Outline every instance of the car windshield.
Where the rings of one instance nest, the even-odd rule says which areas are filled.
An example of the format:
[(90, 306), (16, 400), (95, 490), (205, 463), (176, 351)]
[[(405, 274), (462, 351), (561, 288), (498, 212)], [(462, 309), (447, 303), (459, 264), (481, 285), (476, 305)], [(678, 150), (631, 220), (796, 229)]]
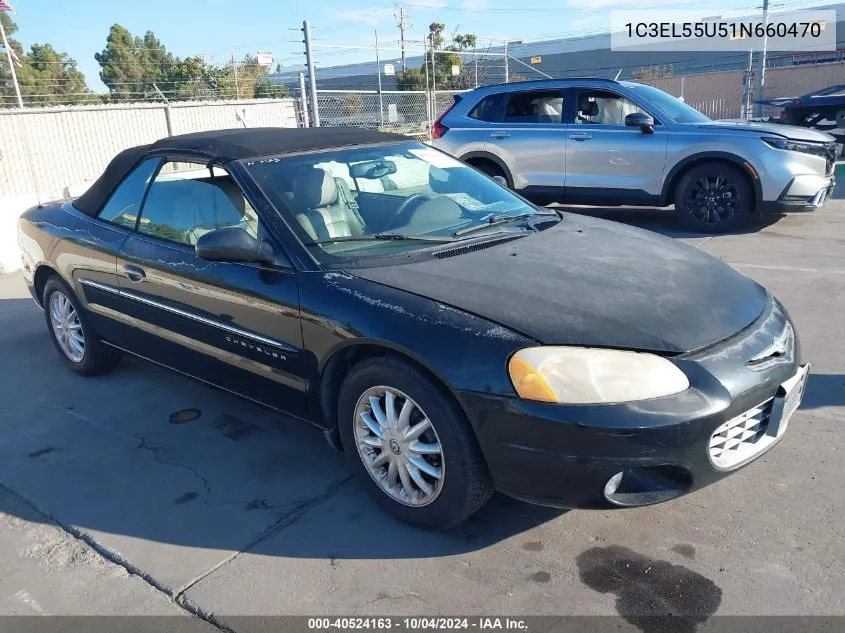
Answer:
[(448, 155), (421, 143), (411, 141), (363, 147), (243, 160), (242, 164), (277, 209), (287, 216), (288, 223), (319, 260), (327, 263), (427, 248), (462, 239), (474, 239), (488, 231), (501, 231), (503, 225), (531, 222), (529, 217), (543, 213), (491, 179)]
[(711, 119), (697, 110), (686, 104), (679, 99), (668, 94), (656, 88), (649, 86), (637, 84), (632, 84), (628, 86), (638, 94), (644, 102), (651, 103), (661, 110), (667, 115), (676, 123), (701, 123), (710, 121)]

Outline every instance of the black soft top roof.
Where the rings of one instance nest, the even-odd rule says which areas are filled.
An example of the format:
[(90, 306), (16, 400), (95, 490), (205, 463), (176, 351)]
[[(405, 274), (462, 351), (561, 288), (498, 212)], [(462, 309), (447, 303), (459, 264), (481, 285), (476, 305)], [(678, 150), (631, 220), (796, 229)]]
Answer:
[(203, 156), (211, 162), (223, 164), (236, 160), (271, 155), (332, 148), (350, 145), (361, 145), (412, 140), (405, 136), (355, 128), (329, 127), (325, 128), (254, 128), (215, 130), (168, 137), (147, 145), (138, 146), (122, 151), (111, 161), (102, 174), (87, 191), (74, 201), (74, 207), (86, 214), (93, 216), (99, 212), (117, 186), (140, 161), (150, 154), (172, 153)]

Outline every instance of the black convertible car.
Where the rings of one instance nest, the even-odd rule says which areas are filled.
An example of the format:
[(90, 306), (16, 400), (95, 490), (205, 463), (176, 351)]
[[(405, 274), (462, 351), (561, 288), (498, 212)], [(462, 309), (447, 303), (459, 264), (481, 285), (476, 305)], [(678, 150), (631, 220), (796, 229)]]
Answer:
[(567, 507), (635, 506), (668, 500), (717, 480), (759, 456), (781, 438), (802, 396), (809, 366), (800, 364), (798, 339), (784, 307), (760, 286), (703, 252), (652, 233), (609, 222), (536, 207), (475, 170), (434, 149), (404, 137), (359, 129), (231, 129), (173, 137), (121, 152), (82, 197), (29, 209), (18, 224), (25, 276), (63, 361), (74, 371), (90, 376), (111, 370), (122, 352), (130, 353), (317, 425), (339, 449), (384, 509), (402, 520), (437, 529), (457, 524), (478, 509), (495, 490), (532, 502)]

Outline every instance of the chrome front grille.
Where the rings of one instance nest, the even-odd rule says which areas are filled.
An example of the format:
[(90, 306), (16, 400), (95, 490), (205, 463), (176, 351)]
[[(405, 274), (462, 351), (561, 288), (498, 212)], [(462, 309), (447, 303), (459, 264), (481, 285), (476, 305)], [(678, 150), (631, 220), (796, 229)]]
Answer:
[(736, 467), (752, 459), (771, 445), (776, 440), (767, 434), (774, 398), (729, 420), (717, 428), (710, 438), (709, 452), (710, 458), (715, 467), (719, 469), (728, 469)]

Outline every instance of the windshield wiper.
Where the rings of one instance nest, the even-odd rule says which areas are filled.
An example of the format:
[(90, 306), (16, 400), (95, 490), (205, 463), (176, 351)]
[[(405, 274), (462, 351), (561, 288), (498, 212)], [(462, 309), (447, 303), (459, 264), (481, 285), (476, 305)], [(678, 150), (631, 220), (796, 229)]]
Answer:
[(454, 238), (445, 236), (439, 237), (416, 235), (406, 235), (394, 233), (376, 233), (376, 234), (356, 236), (342, 236), (311, 241), (304, 244), (309, 245), (316, 245), (328, 243), (332, 243), (356, 241), (398, 241), (403, 240), (422, 241), (438, 243), (453, 242)]
[(457, 230), (453, 235), (457, 237), (463, 235), (492, 227), (498, 225), (538, 216), (561, 217), (557, 212), (528, 212), (514, 215), (492, 215), (485, 218), (484, 223)]

